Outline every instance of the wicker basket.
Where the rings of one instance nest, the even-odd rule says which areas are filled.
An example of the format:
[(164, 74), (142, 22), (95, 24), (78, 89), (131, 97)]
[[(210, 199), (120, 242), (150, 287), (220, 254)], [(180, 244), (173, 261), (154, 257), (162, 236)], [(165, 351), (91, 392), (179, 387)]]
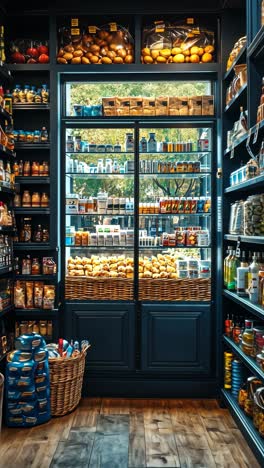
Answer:
[(88, 347), (75, 357), (61, 359), (55, 358), (49, 358), (50, 379), (51, 399), (51, 412), (52, 416), (63, 416), (75, 409), (79, 403), (81, 398), (82, 387), (85, 364), (86, 351), (90, 347)]
[(211, 279), (205, 279), (199, 278), (197, 279), (139, 279), (139, 300), (156, 301), (211, 301)]
[(133, 300), (133, 279), (121, 278), (100, 278), (78, 277), (66, 277), (65, 286), (65, 298), (68, 300), (91, 300), (95, 299), (102, 300)]

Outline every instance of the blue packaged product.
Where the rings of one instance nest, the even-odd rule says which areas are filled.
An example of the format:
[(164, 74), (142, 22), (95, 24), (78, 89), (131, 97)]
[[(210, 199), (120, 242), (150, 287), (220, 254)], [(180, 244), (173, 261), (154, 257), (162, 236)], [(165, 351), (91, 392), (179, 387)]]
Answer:
[(11, 362), (7, 364), (7, 368), (9, 372), (10, 376), (16, 376), (18, 377), (31, 375), (34, 370), (36, 366), (35, 362), (31, 361), (29, 361), (25, 363), (21, 362)]
[(48, 399), (46, 398), (38, 398), (37, 403), (38, 401), (38, 407), (40, 411), (46, 411), (48, 407)]
[(14, 387), (14, 386), (18, 388), (28, 387), (32, 386), (34, 382), (30, 376), (20, 376), (19, 378), (15, 377), (10, 377), (9, 375), (7, 383), (9, 387)]
[(44, 340), (42, 336), (38, 334), (34, 333), (30, 334), (28, 334), (22, 335), (16, 338), (15, 341), (15, 347), (17, 350), (30, 351), (31, 351), (37, 348), (45, 346), (44, 345)]
[(8, 361), (15, 362), (20, 362), (22, 363), (27, 362), (32, 360), (32, 356), (31, 352), (26, 352), (19, 350), (14, 350), (16, 351), (12, 351), (8, 356)]
[(39, 349), (34, 351), (33, 356), (34, 360), (37, 362), (41, 362), (48, 358), (48, 353), (45, 349), (41, 348)]
[(20, 401), (19, 404), (21, 408), (22, 414), (25, 415), (29, 415), (37, 413), (37, 401)]

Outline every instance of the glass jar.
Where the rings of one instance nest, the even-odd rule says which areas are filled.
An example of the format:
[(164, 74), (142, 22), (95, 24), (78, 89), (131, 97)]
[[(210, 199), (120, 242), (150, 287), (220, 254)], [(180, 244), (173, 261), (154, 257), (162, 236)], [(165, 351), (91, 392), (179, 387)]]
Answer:
[(19, 165), (17, 161), (13, 164), (13, 172), (15, 176), (15, 177), (19, 176)]
[(263, 221), (264, 211), (264, 194), (259, 195), (253, 195), (248, 197), (244, 204), (244, 235), (251, 236), (264, 236), (264, 225)]
[(259, 299), (258, 301), (261, 306), (264, 307), (264, 271), (260, 270), (258, 276), (259, 274)]
[(26, 139), (26, 143), (30, 144), (33, 143), (34, 139), (34, 133), (30, 131), (26, 131), (28, 132), (25, 132), (26, 137), (25, 141)]
[(258, 429), (262, 437), (264, 437), (264, 387), (259, 387), (256, 391), (254, 395), (253, 412), (253, 423), (257, 430)]
[(38, 242), (39, 243), (43, 241), (43, 237), (42, 226), (39, 224), (37, 227), (36, 231), (34, 232), (33, 239), (34, 242)]
[(254, 356), (255, 356), (262, 352), (262, 350), (264, 346), (264, 338), (263, 340), (264, 332), (264, 327), (255, 327), (253, 328), (254, 338)]
[(42, 175), (46, 177), (47, 176), (49, 176), (49, 165), (48, 161), (43, 161), (43, 173)]
[(75, 234), (74, 241), (74, 245), (77, 246), (81, 246), (82, 244), (82, 232), (80, 231), (76, 231)]
[(40, 193), (38, 192), (34, 192), (32, 196), (32, 207), (40, 207), (41, 205)]
[(42, 336), (46, 336), (47, 334), (47, 321), (40, 321), (39, 326), (39, 332)]
[(44, 208), (45, 208), (49, 207), (49, 195), (48, 197), (47, 193), (43, 192), (41, 198), (41, 204), (40, 206)]
[(39, 176), (39, 162), (35, 161), (33, 161), (32, 164), (31, 171), (31, 175), (34, 176)]
[(45, 104), (49, 102), (49, 91), (47, 87), (47, 84), (42, 84), (41, 93), (42, 102)]
[(31, 207), (31, 196), (29, 191), (27, 190), (23, 192), (22, 201), (22, 207)]
[(41, 266), (38, 258), (33, 258), (31, 269), (31, 274), (34, 275), (40, 275), (41, 270)]
[(23, 167), (23, 176), (30, 176), (30, 161), (25, 161)]
[(37, 144), (41, 142), (41, 134), (39, 130), (35, 130), (34, 133), (33, 137), (33, 141), (36, 145)]
[(134, 140), (133, 133), (126, 133), (125, 144), (125, 151), (128, 152), (133, 152), (134, 150)]
[(23, 227), (23, 241), (26, 242), (31, 242), (32, 236), (32, 226), (31, 221), (32, 223), (32, 218), (24, 218)]
[(14, 205), (14, 207), (21, 207), (21, 195), (19, 194), (15, 194), (13, 203)]
[(43, 242), (47, 243), (48, 241), (49, 243), (49, 232), (47, 228), (43, 228)]
[(40, 139), (41, 143), (47, 143), (48, 141), (48, 132), (46, 128), (47, 127), (42, 127), (40, 135)]

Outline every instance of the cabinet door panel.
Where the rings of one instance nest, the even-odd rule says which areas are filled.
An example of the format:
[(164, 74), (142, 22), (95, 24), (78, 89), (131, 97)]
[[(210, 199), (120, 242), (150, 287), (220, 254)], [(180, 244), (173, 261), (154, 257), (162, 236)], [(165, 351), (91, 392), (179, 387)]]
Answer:
[(204, 373), (208, 373), (210, 366), (210, 306), (162, 304), (142, 304), (142, 366), (143, 370), (150, 370), (169, 371), (176, 372), (180, 374)]
[(93, 368), (114, 370), (115, 369), (132, 369), (134, 365), (135, 320), (134, 305), (92, 303), (80, 304), (67, 304), (71, 311), (73, 336), (80, 340), (88, 338), (91, 344), (87, 360), (87, 366)]

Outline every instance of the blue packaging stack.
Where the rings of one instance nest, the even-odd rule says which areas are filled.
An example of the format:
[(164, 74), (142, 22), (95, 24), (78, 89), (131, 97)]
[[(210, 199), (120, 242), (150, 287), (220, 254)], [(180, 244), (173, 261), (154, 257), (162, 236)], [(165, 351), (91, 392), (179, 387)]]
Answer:
[(240, 388), (244, 381), (245, 375), (244, 368), (242, 362), (236, 359), (235, 358), (232, 362), (232, 369), (231, 388), (231, 392), (234, 398), (238, 400), (238, 396)]
[(35, 333), (20, 335), (15, 341), (15, 350), (8, 354), (6, 370), (6, 389), (5, 393), (6, 421), (7, 426), (12, 427), (26, 427), (35, 426), (46, 422), (51, 419), (50, 400), (50, 381), (49, 376), (48, 353), (45, 348), (46, 344), (42, 336)]

